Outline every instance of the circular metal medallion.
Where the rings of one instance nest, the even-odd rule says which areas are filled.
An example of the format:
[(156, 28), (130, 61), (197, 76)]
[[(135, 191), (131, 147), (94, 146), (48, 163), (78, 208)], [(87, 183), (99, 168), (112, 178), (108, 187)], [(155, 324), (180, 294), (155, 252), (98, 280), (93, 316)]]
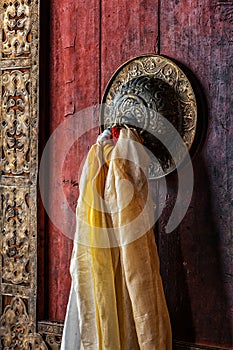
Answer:
[[(185, 74), (174, 62), (167, 58), (159, 55), (152, 54), (137, 57), (130, 60), (117, 69), (107, 86), (102, 100), (101, 121), (102, 130), (116, 123), (119, 124), (126, 124), (137, 128), (142, 134), (145, 146), (155, 155), (157, 162), (151, 164), (150, 171), (150, 177), (157, 178), (166, 175), (171, 172), (176, 168), (176, 164), (182, 162), (184, 157), (184, 151), (177, 148), (176, 157), (176, 161), (168, 150), (177, 146), (173, 136), (168, 129), (168, 124), (172, 124), (182, 138), (189, 151), (195, 137), (197, 122), (197, 105), (195, 95), (190, 82)], [(165, 144), (160, 140), (167, 139)], [(160, 135), (159, 139), (156, 135)]]

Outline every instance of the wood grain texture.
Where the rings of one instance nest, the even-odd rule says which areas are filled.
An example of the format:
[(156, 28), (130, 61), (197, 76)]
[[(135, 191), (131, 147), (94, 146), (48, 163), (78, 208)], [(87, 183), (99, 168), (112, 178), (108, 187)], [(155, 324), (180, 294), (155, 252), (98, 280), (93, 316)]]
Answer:
[[(174, 337), (178, 339), (219, 346), (232, 346), (232, 326), (231, 315), (233, 302), (232, 265), (232, 160), (233, 149), (232, 136), (233, 131), (231, 114), (233, 106), (231, 94), (232, 78), (232, 13), (233, 6), (231, 2), (193, 0), (189, 1), (161, 1), (161, 35), (160, 39), (161, 47), (161, 53), (170, 56), (184, 64), (193, 72), (201, 84), (203, 93), (206, 97), (209, 123), (205, 145), (194, 161), (194, 168), (195, 184), (192, 202), (185, 218), (175, 233), (164, 239), (163, 233), (161, 237), (163, 247), (159, 250), (162, 256), (167, 255), (167, 260), (162, 269), (168, 292), (168, 296), (174, 327)], [(162, 232), (170, 212), (167, 206), (160, 221)], [(168, 201), (172, 202), (176, 192), (171, 185)], [(174, 268), (174, 253), (178, 258)], [(178, 282), (182, 274), (183, 279)]]
[[(88, 6), (83, 1), (55, 0), (50, 3), (51, 22), (50, 43), (50, 85), (49, 89), (50, 99), (50, 114), (49, 124), (51, 133), (66, 120), (72, 117), (79, 118), (78, 113), (91, 105), (93, 111), (92, 118), (94, 127), (95, 107), (99, 101), (99, 2), (95, 0), (88, 2)], [(64, 320), (70, 285), (69, 265), (73, 241), (65, 236), (52, 222), (48, 221), (46, 234), (47, 254), (47, 279), (46, 318)], [(54, 156), (55, 152), (63, 152), (68, 141), (66, 131), (63, 130), (56, 145), (55, 149), (51, 149), (50, 164), (50, 176), (52, 184), (62, 187), (70, 207), (75, 211), (78, 195), (78, 182), (79, 168), (88, 150), (95, 140), (98, 129), (89, 131), (77, 140), (67, 154), (62, 170), (62, 179), (57, 178), (56, 169), (57, 165)], [(56, 199), (51, 196), (50, 208), (58, 218), (62, 216), (65, 223), (71, 220), (69, 213), (65, 214)], [(77, 120), (74, 125), (72, 137), (76, 137), (77, 129), (82, 127)], [(87, 124), (91, 125), (92, 121), (88, 120)]]
[(132, 57), (147, 53), (157, 53), (158, 33), (158, 0), (133, 0), (129, 2), (118, 0), (116, 1), (110, 0), (108, 1), (102, 1), (101, 20), (101, 94), (102, 94), (111, 76), (119, 66)]

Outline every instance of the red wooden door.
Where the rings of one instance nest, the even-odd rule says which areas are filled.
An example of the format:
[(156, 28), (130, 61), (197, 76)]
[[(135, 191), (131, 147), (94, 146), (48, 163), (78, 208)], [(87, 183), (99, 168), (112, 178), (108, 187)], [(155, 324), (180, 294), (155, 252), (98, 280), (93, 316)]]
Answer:
[[(50, 38), (49, 83), (43, 85), (46, 92), (42, 97), (42, 102), (49, 101), (49, 111), (42, 108), (41, 131), (41, 139), (44, 134), (44, 127), (51, 133), (64, 121), (85, 108), (92, 107), (93, 127), (98, 117), (97, 108), (108, 80), (117, 68), (128, 59), (146, 53), (156, 53), (168, 56), (180, 62), (194, 73), (202, 89), (202, 93), (205, 98), (209, 122), (205, 143), (193, 162), (195, 181), (192, 202), (184, 220), (174, 232), (168, 235), (163, 231), (176, 195), (176, 177), (171, 175), (168, 179), (167, 205), (157, 225), (157, 241), (161, 262), (161, 270), (172, 323), (174, 340), (230, 347), (232, 340), (232, 325), (230, 315), (233, 306), (232, 261), (232, 246), (231, 242), (232, 222), (232, 164), (233, 142), (231, 85), (232, 81), (233, 6), (232, 1), (210, 0), (134, 0), (127, 2), (122, 0), (90, 1), (51, 0), (49, 24)], [(43, 220), (42, 210), (41, 214), (40, 229), (40, 264), (44, 267), (45, 275), (40, 271), (39, 302), (38, 315), (39, 319), (64, 320), (70, 285), (69, 263), (72, 246), (72, 241), (62, 234), (49, 219)], [(63, 166), (62, 185), (70, 206), (75, 210), (78, 193), (78, 172), (83, 158), (99, 132), (95, 128), (78, 140), (70, 151)], [(59, 203), (51, 203), (56, 209), (59, 217)], [(52, 161), (49, 169), (56, 180)], [(42, 40), (46, 40), (48, 34), (42, 30)]]

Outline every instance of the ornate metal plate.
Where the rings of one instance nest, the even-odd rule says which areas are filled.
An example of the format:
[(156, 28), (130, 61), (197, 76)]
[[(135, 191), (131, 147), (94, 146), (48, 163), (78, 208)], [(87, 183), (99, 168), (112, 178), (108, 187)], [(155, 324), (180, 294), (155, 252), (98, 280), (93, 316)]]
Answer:
[[(128, 61), (120, 67), (114, 74), (108, 84), (102, 100), (101, 121), (101, 128), (104, 129), (111, 126), (115, 123), (120, 124), (127, 124), (138, 128), (142, 134), (145, 146), (155, 155), (157, 161), (151, 164), (150, 171), (150, 178), (156, 178), (161, 177), (173, 171), (176, 167), (176, 163), (182, 163), (185, 154), (184, 149), (176, 148), (176, 160), (168, 151), (175, 148), (177, 143), (168, 127), (166, 121), (169, 121), (175, 128), (181, 136), (189, 151), (195, 137), (197, 122), (197, 105), (195, 95), (190, 82), (184, 72), (173, 62), (168, 58), (158, 55), (151, 54), (137, 57)], [(165, 144), (160, 140), (166, 140)], [(159, 139), (156, 135), (160, 135)]]

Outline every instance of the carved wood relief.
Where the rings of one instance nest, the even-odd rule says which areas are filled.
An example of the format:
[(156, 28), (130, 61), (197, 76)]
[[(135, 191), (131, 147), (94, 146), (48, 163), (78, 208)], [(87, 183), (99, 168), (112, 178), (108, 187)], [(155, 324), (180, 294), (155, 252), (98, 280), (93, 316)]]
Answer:
[(37, 219), (36, 210), (37, 176), (38, 160), (37, 156), (38, 122), (38, 106), (39, 54), (38, 50), (39, 34), (39, 2), (34, 0), (0, 0), (0, 20), (1, 24), (0, 47), (0, 126), (0, 156), (1, 160), (0, 187), (0, 209), (1, 213), (0, 248), (1, 258), (0, 291), (0, 349), (34, 349), (43, 350), (48, 349), (41, 336), (37, 333), (36, 316), (37, 270)]
[(2, 201), (1, 205), (3, 209), (2, 215), (3, 219), (2, 226), (3, 226), (1, 243), (2, 261), (3, 262), (2, 269), (2, 278), (5, 283), (22, 284), (30, 284), (30, 239), (29, 220), (30, 216), (29, 207), (29, 195), (27, 189), (22, 189), (18, 190), (14, 187), (9, 193), (9, 189), (3, 188)]
[(25, 303), (23, 299), (19, 297), (14, 297), (11, 302), (11, 304), (6, 306), (3, 316), (1, 318), (1, 330), (4, 329), (4, 332), (2, 332), (2, 343), (3, 349), (16, 349), (14, 348), (23, 349), (31, 349), (46, 350), (47, 348), (44, 343), (41, 336), (34, 333), (35, 327), (32, 317), (28, 315), (27, 308)]
[(30, 36), (31, 26), (30, 7), (27, 1), (18, 0), (18, 1), (9, 2), (5, 2), (4, 7), (5, 9), (3, 23), (3, 43), (2, 52), (5, 57), (14, 57), (18, 56), (27, 55), (30, 53)]
[(39, 333), (43, 335), (43, 339), (44, 339), (49, 349), (54, 350), (59, 350), (60, 348), (62, 335), (63, 327), (63, 323), (44, 321), (46, 322), (39, 322), (38, 327), (38, 329)]
[(14, 70), (10, 71), (3, 71), (2, 76), (2, 86), (3, 90), (2, 103), (2, 135), (3, 143), (2, 152), (3, 168), (4, 174), (25, 175), (29, 173), (30, 151), (29, 149), (30, 145), (30, 129), (29, 125), (30, 119), (30, 94), (29, 90), (30, 78), (30, 74), (29, 70), (22, 71), (18, 70)]

